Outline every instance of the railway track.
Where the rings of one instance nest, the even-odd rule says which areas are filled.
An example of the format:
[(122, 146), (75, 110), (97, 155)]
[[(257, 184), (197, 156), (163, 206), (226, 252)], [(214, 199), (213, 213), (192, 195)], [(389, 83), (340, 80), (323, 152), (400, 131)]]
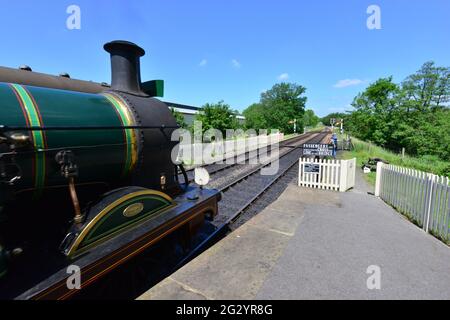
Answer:
[[(203, 166), (213, 178), (217, 177), (221, 173), (230, 169), (237, 168), (244, 165), (248, 166), (251, 161), (259, 156), (254, 152), (248, 152), (248, 151), (243, 154), (221, 160), (220, 160), (215, 163), (208, 164)], [(314, 131), (299, 135), (292, 138), (280, 141), (278, 146), (280, 151), (283, 150), (296, 147), (300, 141), (303, 141), (306, 137), (311, 138), (321, 133)], [(194, 168), (189, 168), (186, 172), (188, 179), (190, 183), (194, 181)], [(273, 145), (267, 146), (267, 152), (270, 156), (273, 146)], [(179, 178), (181, 182), (183, 178), (182, 176), (180, 173)], [(245, 162), (241, 160), (244, 158)]]
[[(266, 162), (247, 169), (245, 172), (241, 173), (235, 178), (231, 172), (229, 179), (215, 179), (209, 184), (223, 192), (222, 200), (219, 203), (219, 215), (211, 223), (216, 229), (209, 235), (178, 264), (174, 270), (184, 265), (205, 250), (230, 231), (234, 229), (233, 225), (236, 221), (240, 225), (247, 220), (244, 216), (246, 212), (250, 212), (252, 217), (256, 212), (249, 211), (253, 205), (279, 180), (287, 177), (286, 181), (293, 178), (292, 174), (289, 175), (290, 170), (296, 165), (303, 152), (300, 144), (307, 143), (319, 143), (324, 142), (329, 139), (330, 132), (325, 131), (317, 134), (297, 137), (295, 141), (280, 147), (279, 159), (276, 157), (271, 158)], [(273, 175), (261, 175), (261, 170), (271, 164), (275, 161), (279, 161), (279, 168), (277, 173)]]
[[(213, 164), (205, 166), (210, 173), (211, 180), (208, 186), (215, 188), (223, 192), (222, 201), (219, 202), (219, 214), (214, 221), (207, 221), (197, 238), (193, 240), (193, 249), (186, 251), (180, 243), (180, 238), (176, 234), (122, 265), (97, 283), (84, 289), (75, 299), (134, 299), (177, 270), (228, 234), (228, 233), (244, 223), (257, 214), (266, 206), (276, 199), (297, 174), (296, 165), (302, 154), (301, 144), (309, 142), (313, 143), (324, 142), (330, 132), (311, 132), (279, 143), (279, 171), (273, 175), (261, 176), (260, 171), (278, 158), (268, 150), (268, 157), (265, 163), (249, 164), (254, 155), (246, 153), (246, 164)], [(192, 180), (193, 176), (193, 169), (190, 174)]]

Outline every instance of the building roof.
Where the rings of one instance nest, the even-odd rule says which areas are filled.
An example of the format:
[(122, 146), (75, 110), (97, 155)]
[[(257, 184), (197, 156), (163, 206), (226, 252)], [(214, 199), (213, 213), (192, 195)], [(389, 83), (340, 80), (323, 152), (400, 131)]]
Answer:
[(198, 111), (200, 108), (194, 106), (186, 105), (175, 103), (164, 101), (169, 107), (172, 107), (178, 109), (184, 109)]
[[(187, 114), (196, 114), (201, 108), (193, 106), (175, 103), (164, 101), (170, 108), (174, 108), (176, 111)], [(245, 117), (239, 114), (238, 115), (237, 113), (236, 118), (240, 120), (245, 120)]]

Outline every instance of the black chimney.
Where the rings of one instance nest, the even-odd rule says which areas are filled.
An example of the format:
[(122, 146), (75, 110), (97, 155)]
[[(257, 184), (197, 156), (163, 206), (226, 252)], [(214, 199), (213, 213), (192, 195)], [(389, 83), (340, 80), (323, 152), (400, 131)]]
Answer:
[(137, 95), (146, 96), (146, 95), (141, 89), (140, 62), (140, 57), (145, 55), (145, 51), (135, 44), (127, 41), (113, 41), (104, 45), (104, 49), (111, 54), (111, 70), (112, 76), (111, 85), (111, 89)]

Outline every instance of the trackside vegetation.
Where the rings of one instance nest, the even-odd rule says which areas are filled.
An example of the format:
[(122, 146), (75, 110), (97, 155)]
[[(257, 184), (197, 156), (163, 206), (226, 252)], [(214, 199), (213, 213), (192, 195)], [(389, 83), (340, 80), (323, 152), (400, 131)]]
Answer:
[[(366, 161), (370, 158), (381, 158), (392, 164), (435, 174), (450, 177), (450, 164), (448, 161), (444, 161), (435, 156), (428, 156), (416, 157), (405, 154), (404, 157), (400, 154), (387, 150), (372, 143), (365, 142), (352, 136), (351, 138), (354, 148), (350, 151), (344, 151), (341, 156), (344, 159), (349, 159), (356, 158), (359, 170)], [(367, 181), (373, 185), (375, 184), (376, 172), (372, 172), (365, 175)], [(339, 140), (342, 140), (342, 136), (339, 134)]]
[(246, 127), (254, 129), (277, 129), (286, 134), (294, 133), (294, 121), (296, 132), (302, 133), (304, 126), (315, 126), (319, 121), (312, 110), (305, 112), (305, 105), (308, 98), (305, 96), (306, 88), (298, 84), (282, 82), (274, 85), (271, 89), (261, 93), (259, 102), (251, 105), (243, 111), (246, 121)]
[[(194, 119), (202, 122), (202, 130), (217, 129), (223, 133), (228, 129), (242, 129), (269, 130), (274, 129), (286, 134), (298, 133), (302, 133), (305, 127), (309, 130), (316, 128), (320, 125), (320, 118), (316, 115), (312, 109), (305, 110), (305, 106), (307, 99), (305, 95), (306, 88), (300, 85), (293, 83), (282, 82), (273, 85), (271, 89), (261, 93), (259, 102), (254, 103), (244, 110), (245, 121), (244, 125), (237, 120), (238, 111), (234, 110), (227, 104), (223, 100), (216, 103), (207, 103), (202, 106)], [(194, 127), (186, 125), (182, 114), (172, 109), (172, 112), (180, 126), (184, 128), (192, 131)]]
[[(387, 160), (394, 164), (434, 173), (439, 175), (450, 176), (450, 68), (436, 66), (434, 62), (425, 62), (417, 72), (409, 76), (401, 83), (395, 83), (392, 77), (378, 79), (355, 97), (352, 104), (353, 110), (346, 114), (329, 115), (321, 119), (324, 123), (329, 124), (329, 118), (343, 118), (345, 130), (358, 139), (353, 139), (355, 147), (354, 153), (362, 161), (366, 161), (368, 157), (379, 157)], [(403, 159), (398, 155), (403, 148), (408, 156)]]

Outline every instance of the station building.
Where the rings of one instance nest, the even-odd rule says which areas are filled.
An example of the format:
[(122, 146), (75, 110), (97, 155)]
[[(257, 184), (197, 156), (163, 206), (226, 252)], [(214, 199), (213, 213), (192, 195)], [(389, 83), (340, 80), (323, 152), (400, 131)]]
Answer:
[[(185, 122), (189, 125), (193, 124), (196, 115), (200, 110), (201, 108), (193, 106), (186, 105), (175, 103), (165, 101), (166, 104), (171, 108), (183, 114)], [(240, 124), (244, 124), (245, 120), (245, 117), (241, 115), (236, 116)]]

